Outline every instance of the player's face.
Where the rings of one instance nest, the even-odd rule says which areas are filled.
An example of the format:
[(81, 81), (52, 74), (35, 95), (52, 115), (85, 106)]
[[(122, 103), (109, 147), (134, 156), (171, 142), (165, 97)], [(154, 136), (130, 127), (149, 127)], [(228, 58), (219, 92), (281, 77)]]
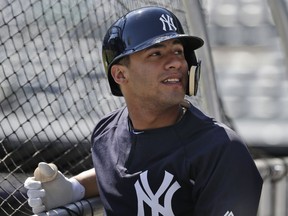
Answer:
[(128, 80), (126, 91), (131, 96), (150, 103), (162, 103), (179, 104), (184, 98), (186, 90), (188, 66), (184, 56), (184, 49), (179, 40), (172, 39), (155, 45), (154, 46), (139, 52), (130, 55), (130, 63), (128, 67)]

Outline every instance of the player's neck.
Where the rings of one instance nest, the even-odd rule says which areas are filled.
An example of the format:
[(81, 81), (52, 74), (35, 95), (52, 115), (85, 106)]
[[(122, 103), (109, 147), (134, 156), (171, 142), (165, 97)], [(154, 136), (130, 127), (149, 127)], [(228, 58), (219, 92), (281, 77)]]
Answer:
[(128, 106), (129, 113), (129, 117), (132, 123), (133, 128), (136, 130), (143, 130), (160, 128), (169, 126), (174, 124), (178, 122), (183, 116), (185, 112), (185, 109), (179, 105), (164, 109), (153, 109), (155, 110), (146, 109), (140, 108), (142, 109), (129, 109), (129, 107)]

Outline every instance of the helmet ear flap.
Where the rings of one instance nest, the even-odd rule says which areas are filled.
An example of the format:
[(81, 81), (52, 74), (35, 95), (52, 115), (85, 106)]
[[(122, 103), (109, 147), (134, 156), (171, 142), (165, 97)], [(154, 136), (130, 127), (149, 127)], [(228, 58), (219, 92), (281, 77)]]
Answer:
[(189, 79), (188, 84), (188, 92), (190, 96), (195, 96), (197, 93), (198, 89), (198, 85), (200, 77), (201, 69), (201, 61), (198, 61), (196, 66), (194, 65), (191, 66), (188, 75)]

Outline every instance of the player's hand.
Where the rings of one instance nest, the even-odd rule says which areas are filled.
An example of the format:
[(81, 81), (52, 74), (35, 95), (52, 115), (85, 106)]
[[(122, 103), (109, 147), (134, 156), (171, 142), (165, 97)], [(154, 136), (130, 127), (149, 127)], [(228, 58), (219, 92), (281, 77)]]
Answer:
[(34, 177), (28, 177), (24, 183), (24, 187), (27, 189), (28, 203), (32, 208), (33, 213), (37, 214), (38, 213), (45, 211), (77, 201), (84, 197), (85, 190), (83, 186), (75, 179), (71, 178), (71, 179), (66, 178), (58, 169), (56, 165), (52, 164), (48, 164), (44, 162), (40, 162), (34, 172)]

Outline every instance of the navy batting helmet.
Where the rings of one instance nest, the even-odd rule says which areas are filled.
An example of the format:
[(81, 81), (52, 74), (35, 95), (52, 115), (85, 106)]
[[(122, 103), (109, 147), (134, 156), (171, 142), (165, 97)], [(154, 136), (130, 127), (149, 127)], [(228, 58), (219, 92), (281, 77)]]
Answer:
[[(203, 40), (197, 37), (185, 34), (178, 18), (170, 11), (162, 7), (151, 6), (133, 10), (116, 21), (108, 30), (103, 41), (102, 53), (105, 70), (107, 75), (112, 94), (116, 96), (122, 96), (122, 93), (118, 84), (114, 81), (110, 70), (112, 65), (116, 63), (122, 58), (133, 53), (140, 51), (163, 41), (176, 38), (180, 40), (184, 47), (184, 55), (189, 67), (198, 65), (194, 50), (199, 48), (204, 44)], [(197, 83), (193, 84), (193, 88), (197, 88)], [(193, 92), (196, 94), (197, 89)], [(200, 71), (199, 67), (197, 71)]]

